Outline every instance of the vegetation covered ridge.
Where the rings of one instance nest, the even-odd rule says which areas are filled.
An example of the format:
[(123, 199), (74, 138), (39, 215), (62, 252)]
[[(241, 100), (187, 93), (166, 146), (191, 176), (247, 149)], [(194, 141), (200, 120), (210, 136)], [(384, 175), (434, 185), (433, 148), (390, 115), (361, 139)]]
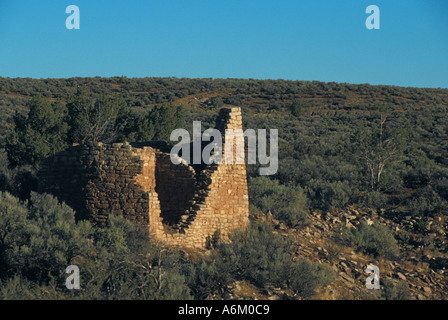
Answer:
[[(0, 298), (118, 298), (145, 299), (181, 298), (212, 299), (244, 298), (399, 299), (446, 299), (446, 287), (448, 208), (448, 89), (413, 88), (302, 81), (240, 79), (98, 78), (58, 79), (0, 78), (0, 225), (0, 282)], [(209, 259), (195, 259), (195, 253), (167, 250), (142, 240), (146, 237), (118, 217), (112, 217), (106, 228), (94, 229), (87, 222), (74, 220), (74, 211), (50, 195), (36, 193), (38, 171), (42, 160), (76, 143), (163, 140), (169, 142), (169, 133), (177, 127), (192, 130), (192, 120), (201, 120), (204, 129), (213, 126), (217, 109), (223, 106), (238, 106), (242, 108), (244, 129), (279, 129), (279, 166), (276, 175), (259, 177), (257, 165), (247, 165), (250, 208), (252, 225), (246, 232), (235, 233), (232, 243), (215, 242)], [(64, 287), (65, 267), (76, 263), (85, 274), (81, 291), (69, 291)], [(366, 290), (364, 270), (369, 263), (378, 264), (381, 272), (382, 286), (380, 290)]]

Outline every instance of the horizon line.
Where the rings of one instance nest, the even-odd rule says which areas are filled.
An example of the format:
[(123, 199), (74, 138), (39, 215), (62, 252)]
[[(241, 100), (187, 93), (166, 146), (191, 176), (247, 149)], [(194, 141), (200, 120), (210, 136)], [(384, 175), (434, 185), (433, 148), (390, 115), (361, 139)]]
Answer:
[(285, 78), (273, 78), (231, 77), (192, 77), (166, 76), (128, 76), (124, 75), (104, 76), (80, 76), (58, 77), (39, 77), (25, 76), (23, 77), (19, 76), (15, 77), (5, 76), (0, 75), (0, 78), (15, 80), (18, 79), (47, 80), (64, 80), (77, 78), (90, 79), (100, 78), (107, 79), (117, 78), (138, 79), (177, 79), (181, 80), (185, 79), (190, 80), (242, 80), (265, 81), (277, 81), (300, 82), (319, 82), (328, 84), (333, 83), (341, 84), (358, 85), (381, 86), (406, 88), (429, 89), (447, 90), (448, 87), (444, 87), (416, 86), (412, 86), (392, 84), (374, 84), (366, 82), (347, 82), (316, 80), (291, 79)]

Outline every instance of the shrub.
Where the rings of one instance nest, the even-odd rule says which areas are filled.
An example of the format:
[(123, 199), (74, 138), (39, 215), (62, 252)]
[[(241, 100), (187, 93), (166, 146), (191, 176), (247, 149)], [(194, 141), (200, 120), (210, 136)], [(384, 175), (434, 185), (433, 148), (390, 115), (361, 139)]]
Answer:
[(348, 181), (340, 181), (330, 182), (319, 180), (311, 180), (309, 185), (306, 189), (308, 194), (308, 198), (312, 199), (311, 206), (314, 208), (325, 210), (329, 210), (333, 207), (338, 208), (342, 208), (346, 206), (352, 202), (352, 198), (354, 197), (354, 193)]
[(110, 215), (106, 227), (95, 229), (94, 236), (95, 240), (93, 250), (84, 254), (79, 266), (82, 271), (85, 285), (77, 297), (85, 299), (190, 299), (191, 295), (185, 277), (181, 274), (179, 264), (180, 259), (179, 254), (175, 251), (153, 245), (148, 239), (148, 230), (138, 229), (135, 224), (121, 216)]
[(443, 177), (435, 182), (435, 189), (440, 196), (440, 197), (446, 201), (448, 201), (448, 179), (447, 177)]
[(228, 243), (219, 242), (217, 246), (216, 266), (221, 273), (227, 273), (235, 280), (245, 280), (259, 287), (263, 287), (268, 284), (272, 284), (276, 286), (285, 287), (289, 286), (296, 294), (303, 298), (308, 298), (314, 294), (316, 286), (327, 284), (331, 278), (328, 273), (329, 269), (315, 265), (301, 257), (294, 261), (290, 249), (291, 244), (290, 240), (279, 235), (272, 233), (272, 227), (267, 224), (257, 224), (253, 223), (245, 232), (236, 232), (230, 236), (232, 242)]
[(10, 168), (6, 150), (4, 148), (0, 148), (0, 191), (7, 191), (23, 200), (29, 199), (31, 192), (37, 190), (37, 179), (36, 170), (32, 166), (28, 165), (24, 165), (14, 168)]
[(27, 117), (17, 114), (14, 116), (15, 129), (11, 131), (9, 136), (7, 137), (5, 146), (8, 153), (8, 158), (10, 165), (15, 167), (20, 165), (27, 164), (34, 165), (42, 159), (63, 150), (67, 147), (67, 139), (68, 125), (65, 120), (67, 111), (66, 107), (59, 103), (52, 103), (44, 97), (34, 97), (29, 104), (30, 111)]
[(426, 186), (428, 187), (420, 188), (418, 194), (413, 198), (407, 200), (406, 203), (408, 210), (409, 214), (413, 216), (433, 216), (441, 212), (445, 212), (448, 207), (446, 201), (440, 197), (438, 193), (430, 186)]
[(385, 226), (379, 224), (369, 225), (365, 222), (363, 222), (356, 228), (343, 228), (342, 237), (341, 239), (344, 244), (352, 246), (357, 250), (367, 254), (371, 254), (376, 257), (379, 256), (391, 259), (396, 259), (399, 255), (399, 246), (391, 231)]
[(199, 300), (207, 299), (212, 294), (217, 292), (219, 293), (223, 293), (225, 288), (232, 282), (232, 278), (230, 272), (223, 272), (223, 268), (219, 268), (214, 260), (204, 260), (197, 263), (189, 263), (184, 265), (182, 272), (185, 276), (189, 287), (195, 299), (201, 299)]
[(411, 294), (408, 286), (406, 282), (399, 282), (395, 285), (391, 280), (385, 279), (383, 283), (383, 290), (378, 290), (380, 294), (380, 298), (387, 300), (410, 300), (411, 298)]
[(369, 208), (383, 208), (387, 203), (388, 199), (386, 195), (379, 191), (367, 191), (360, 199), (360, 203)]
[(38, 286), (34, 283), (28, 280), (17, 275), (15, 276), (3, 281), (0, 280), (0, 300), (33, 300), (38, 298)]
[(292, 265), (290, 269), (291, 270), (288, 279), (288, 284), (290, 288), (300, 296), (304, 298), (310, 297), (314, 294), (316, 286), (324, 286), (331, 282), (334, 278), (334, 275), (329, 265), (324, 264), (322, 265), (317, 264), (313, 264), (309, 261), (302, 258), (298, 258)]
[(99, 97), (95, 99), (91, 99), (87, 91), (79, 88), (74, 96), (69, 97), (66, 107), (68, 111), (68, 124), (70, 128), (68, 136), (70, 142), (74, 142), (84, 144), (95, 144), (99, 142), (114, 142), (122, 135), (129, 117), (130, 110), (124, 99), (119, 95), (111, 96), (107, 96), (103, 94)]
[(273, 234), (271, 227), (266, 224), (254, 224), (245, 232), (236, 232), (231, 237), (231, 244), (221, 243), (217, 245), (217, 249), (220, 255), (217, 262), (220, 269), (231, 274), (238, 280), (247, 280), (256, 285), (261, 286), (267, 282), (273, 282), (279, 284), (286, 279), (283, 267), (289, 264), (291, 258), (286, 249), (288, 245), (281, 237)]
[(86, 278), (84, 275), (84, 282), (88, 281), (88, 286), (82, 289), (80, 298), (85, 299), (103, 299), (150, 300), (180, 300), (191, 299), (190, 290), (185, 281), (185, 277), (177, 272), (177, 271), (161, 265), (154, 264), (154, 260), (132, 255), (126, 259), (117, 259), (106, 261), (102, 260), (102, 264), (96, 266), (101, 270), (83, 267), (83, 274), (89, 273)]
[(294, 101), (290, 106), (290, 110), (292, 115), (298, 118), (301, 116), (302, 112), (302, 106), (298, 101)]
[(31, 280), (42, 281), (48, 281), (53, 277), (60, 277), (75, 256), (84, 252), (89, 248), (90, 244), (89, 238), (92, 233), (91, 225), (87, 222), (75, 224), (74, 211), (66, 205), (60, 203), (52, 195), (32, 193), (30, 201), (23, 203), (16, 203), (19, 209), (27, 213), (26, 218), (22, 217), (20, 221), (21, 225), (17, 227), (16, 234), (17, 240), (9, 243), (9, 248), (4, 253), (9, 267), (16, 272), (20, 272)]
[(307, 199), (301, 187), (297, 186), (290, 187), (290, 186), (281, 185), (277, 180), (271, 179), (265, 176), (259, 176), (261, 177), (249, 178), (248, 182), (249, 194), (249, 198), (253, 206), (254, 206), (266, 214), (269, 210), (276, 219), (282, 220), (290, 226), (304, 226), (307, 222), (307, 216), (306, 212), (307, 206)]
[(27, 206), (20, 202), (19, 199), (6, 192), (0, 192), (0, 278), (6, 276), (6, 272), (10, 272), (10, 261), (14, 254), (14, 252), (18, 250), (18, 245), (26, 240), (24, 237), (28, 222), (27, 220), (28, 212)]
[[(52, 195), (32, 193), (29, 201), (23, 202), (8, 193), (0, 192), (0, 278), (1, 284), (0, 297), (11, 299), (57, 298), (84, 299), (191, 299), (191, 294), (185, 278), (180, 272), (179, 264), (180, 258), (177, 252), (154, 246), (148, 240), (147, 230), (138, 230), (133, 223), (121, 217), (111, 216), (106, 227), (94, 229), (88, 221), (75, 222), (74, 211), (64, 204), (59, 203)], [(74, 263), (80, 268), (82, 282), (81, 290), (67, 291), (64, 285), (66, 277), (65, 268)]]

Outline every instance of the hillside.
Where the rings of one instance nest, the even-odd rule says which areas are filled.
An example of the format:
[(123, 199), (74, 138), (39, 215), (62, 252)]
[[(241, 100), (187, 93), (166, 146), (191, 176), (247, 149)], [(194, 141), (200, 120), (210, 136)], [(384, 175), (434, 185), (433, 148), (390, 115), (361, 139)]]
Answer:
[[(201, 291), (191, 283), (197, 275), (176, 269), (186, 280), (195, 298), (230, 299), (280, 299), (299, 298), (338, 299), (446, 299), (448, 284), (446, 277), (448, 243), (448, 89), (414, 88), (282, 80), (149, 78), (135, 79), (117, 77), (109, 78), (33, 79), (0, 79), (0, 191), (6, 191), (22, 199), (28, 199), (35, 186), (39, 160), (11, 167), (7, 151), (21, 145), (10, 139), (11, 132), (21, 130), (13, 118), (16, 112), (26, 117), (33, 97), (40, 96), (51, 103), (65, 106), (81, 87), (88, 90), (90, 99), (106, 96), (122, 96), (132, 115), (151, 118), (151, 110), (164, 106), (180, 107), (185, 110), (184, 128), (191, 130), (193, 120), (201, 120), (203, 130), (212, 124), (218, 108), (225, 106), (241, 106), (244, 127), (254, 129), (279, 129), (279, 171), (274, 176), (258, 176), (258, 165), (247, 165), (250, 207), (252, 220), (272, 225), (274, 235), (291, 242), (285, 255), (298, 259), (305, 258), (317, 266), (326, 264), (333, 272), (332, 278), (316, 272), (324, 280), (315, 282), (316, 290), (309, 293), (297, 284), (283, 282), (271, 275), (264, 275), (261, 279), (234, 275), (235, 270), (225, 270), (226, 280), (205, 281)], [(380, 268), (381, 290), (365, 289), (366, 268), (369, 263)], [(197, 269), (217, 276), (212, 269), (196, 265)], [(218, 257), (225, 257), (226, 250), (220, 247)], [(121, 136), (130, 139), (137, 136), (127, 132)], [(191, 253), (181, 253), (183, 257), (195, 255)]]

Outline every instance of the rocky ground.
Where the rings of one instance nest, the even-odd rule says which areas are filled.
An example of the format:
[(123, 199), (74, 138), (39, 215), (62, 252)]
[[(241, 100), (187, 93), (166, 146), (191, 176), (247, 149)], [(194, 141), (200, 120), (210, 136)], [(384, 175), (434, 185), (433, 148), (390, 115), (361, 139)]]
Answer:
[[(310, 223), (307, 227), (297, 229), (291, 228), (269, 216), (266, 218), (274, 224), (276, 232), (293, 238), (296, 253), (314, 262), (329, 264), (334, 271), (335, 279), (327, 286), (319, 289), (313, 298), (329, 300), (392, 299), (443, 300), (448, 298), (448, 266), (447, 243), (448, 221), (442, 217), (430, 218), (416, 218), (408, 216), (401, 217), (389, 214), (385, 211), (361, 210), (354, 208), (343, 210), (336, 210), (329, 212), (311, 212), (309, 216)], [(379, 258), (357, 252), (352, 248), (344, 246), (335, 240), (340, 232), (342, 226), (356, 228), (363, 221), (372, 224), (382, 224), (387, 226), (395, 233), (400, 249), (399, 258), (394, 260)], [(228, 289), (228, 298), (239, 299), (280, 299), (291, 298), (291, 292), (277, 288), (267, 288), (261, 290), (245, 282), (235, 282)], [(366, 280), (370, 273), (365, 272), (369, 263), (378, 266), (380, 273), (380, 289), (366, 289)]]

